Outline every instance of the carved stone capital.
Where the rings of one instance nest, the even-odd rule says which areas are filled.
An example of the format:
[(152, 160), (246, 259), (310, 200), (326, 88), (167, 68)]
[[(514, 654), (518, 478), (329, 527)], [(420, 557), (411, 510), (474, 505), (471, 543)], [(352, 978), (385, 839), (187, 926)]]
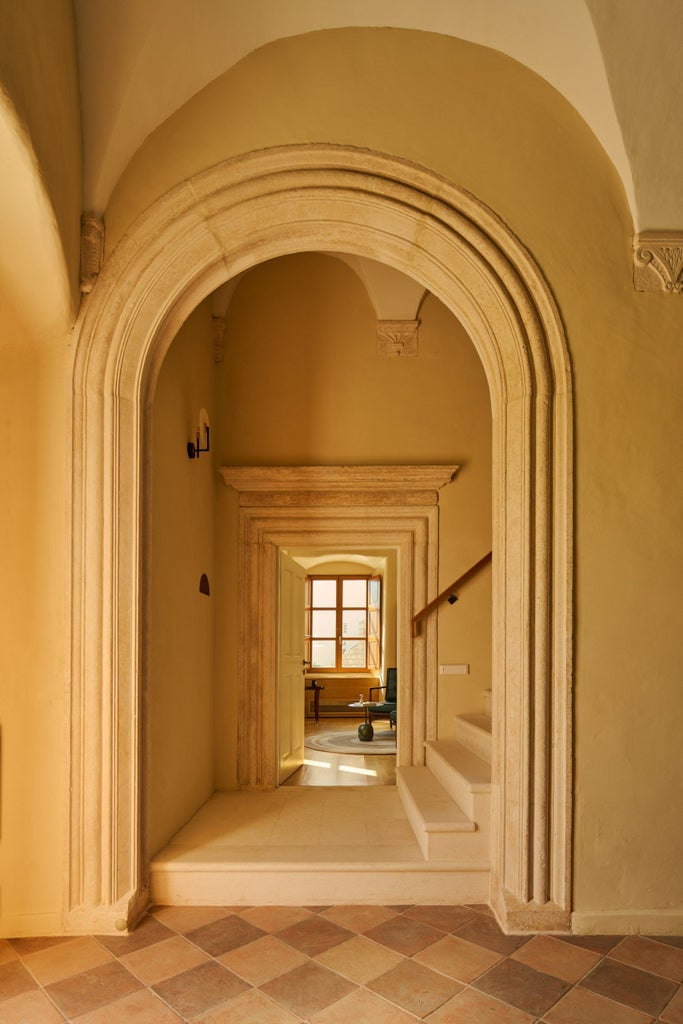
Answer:
[(672, 294), (683, 292), (683, 232), (643, 232), (634, 237), (634, 286), (636, 291), (647, 292), (661, 291)]
[(211, 330), (213, 357), (215, 363), (219, 363), (223, 361), (224, 357), (224, 345), (226, 326), (226, 318), (223, 316), (212, 315)]
[(391, 357), (397, 356), (412, 357), (418, 357), (418, 320), (379, 320), (377, 324), (377, 350), (380, 355)]
[(92, 215), (83, 214), (81, 218), (80, 284), (80, 290), (82, 294), (87, 294), (92, 290), (103, 265), (105, 228), (102, 220)]

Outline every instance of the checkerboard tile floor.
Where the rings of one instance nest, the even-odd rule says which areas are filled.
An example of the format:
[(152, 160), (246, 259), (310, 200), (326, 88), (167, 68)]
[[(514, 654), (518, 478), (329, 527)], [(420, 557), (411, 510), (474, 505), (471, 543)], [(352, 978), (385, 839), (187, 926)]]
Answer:
[(0, 1021), (4, 1024), (170, 1024), (181, 1021), (209, 1024), (404, 1024), (608, 1024), (683, 1024), (683, 938), (620, 936), (561, 937), (548, 935), (508, 936), (502, 933), (487, 906), (337, 906), (329, 907), (159, 907), (150, 912), (129, 936), (0, 940)]

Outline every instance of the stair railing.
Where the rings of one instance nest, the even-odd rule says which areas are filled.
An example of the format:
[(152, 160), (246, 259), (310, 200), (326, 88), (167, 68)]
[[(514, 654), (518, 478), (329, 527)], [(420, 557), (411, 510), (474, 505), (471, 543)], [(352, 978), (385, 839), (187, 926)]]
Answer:
[(492, 552), (490, 551), (485, 555), (468, 570), (460, 576), (450, 585), (413, 617), (411, 621), (411, 634), (413, 639), (419, 635), (419, 622), (428, 615), (444, 601), (448, 600), (452, 605), (458, 598), (455, 592), (459, 587), (471, 578), (492, 560)]

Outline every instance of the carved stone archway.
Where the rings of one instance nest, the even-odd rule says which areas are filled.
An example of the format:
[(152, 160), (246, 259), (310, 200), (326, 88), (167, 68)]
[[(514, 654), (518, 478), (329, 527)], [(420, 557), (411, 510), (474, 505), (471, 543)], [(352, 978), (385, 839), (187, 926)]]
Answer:
[(141, 856), (139, 720), (142, 712), (142, 615), (140, 569), (144, 555), (144, 436), (159, 366), (175, 334), (192, 309), (222, 282), (265, 260), (298, 251), (341, 251), (380, 260), (418, 279), (460, 319), (479, 352), (490, 387), (493, 421), (493, 599), (494, 791), (491, 858), (493, 906), (508, 929), (560, 929), (570, 927), (571, 757), (572, 412), (570, 370), (561, 321), (538, 267), (510, 231), (478, 200), (430, 172), (395, 158), (333, 146), (301, 146), (248, 154), (198, 175), (155, 203), (131, 228), (106, 265), (84, 305), (78, 326), (74, 367), (73, 480), (73, 634), (71, 688), (69, 886), (64, 928), (71, 931), (111, 931), (132, 921), (146, 901), (146, 867)]

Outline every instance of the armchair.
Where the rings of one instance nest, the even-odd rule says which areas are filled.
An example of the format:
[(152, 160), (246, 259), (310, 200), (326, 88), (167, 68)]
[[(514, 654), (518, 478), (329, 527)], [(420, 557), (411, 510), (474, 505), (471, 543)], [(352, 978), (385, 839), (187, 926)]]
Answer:
[(395, 667), (386, 669), (386, 680), (384, 684), (380, 686), (370, 688), (369, 693), (369, 697), (371, 701), (379, 698), (373, 697), (373, 693), (383, 692), (384, 696), (383, 702), (374, 707), (368, 707), (369, 719), (388, 717), (391, 729), (396, 724), (397, 714), (397, 671)]

